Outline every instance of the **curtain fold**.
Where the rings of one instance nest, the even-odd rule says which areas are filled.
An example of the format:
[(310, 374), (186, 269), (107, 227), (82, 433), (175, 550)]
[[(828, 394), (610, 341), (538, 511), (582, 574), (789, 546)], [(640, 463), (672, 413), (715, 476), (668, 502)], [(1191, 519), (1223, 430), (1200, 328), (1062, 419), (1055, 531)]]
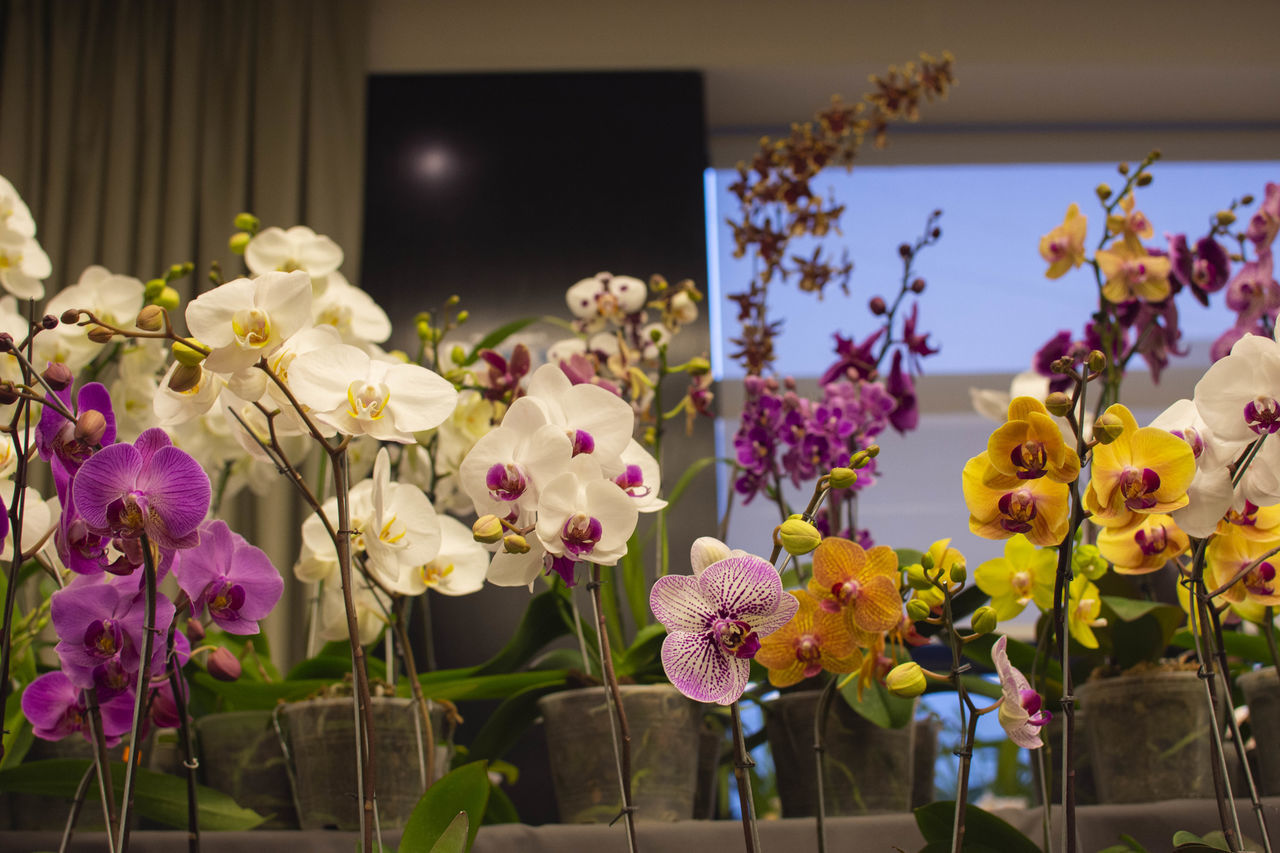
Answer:
[[(242, 273), (242, 262), (226, 248), (235, 215), (247, 209), (274, 226), (305, 224), (337, 241), (347, 253), (343, 268), (357, 278), (362, 223), (368, 12), (365, 4), (351, 0), (127, 0), (0, 0), (0, 171), (27, 201), (38, 224), (38, 238), (54, 263), (48, 293), (74, 283), (84, 268), (94, 263), (145, 280), (157, 276), (174, 263), (193, 261), (196, 273), (178, 284), (185, 299), (205, 288), (211, 262), (220, 261), (227, 279)], [(257, 507), (242, 507), (233, 526), (269, 553), (288, 581), (286, 595), (267, 629), (281, 663), (301, 657), (304, 591), (292, 579), (301, 515), (282, 480)]]

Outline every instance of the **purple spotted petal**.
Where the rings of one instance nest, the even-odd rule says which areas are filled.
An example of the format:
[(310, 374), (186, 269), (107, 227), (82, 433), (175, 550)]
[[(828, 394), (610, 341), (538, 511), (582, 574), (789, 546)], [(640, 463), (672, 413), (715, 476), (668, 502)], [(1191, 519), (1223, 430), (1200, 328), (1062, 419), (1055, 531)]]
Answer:
[(782, 628), (793, 618), (799, 607), (798, 600), (790, 595), (782, 595), (778, 603), (777, 609), (771, 614), (746, 616), (742, 619), (761, 637), (767, 636)]
[(668, 575), (658, 579), (651, 590), (650, 607), (656, 619), (670, 631), (682, 631), (696, 634), (708, 631), (711, 623), (717, 616), (713, 603), (704, 597), (697, 579), (691, 576)]
[(664, 641), (661, 654), (663, 666), (669, 680), (685, 696), (700, 702), (719, 702), (735, 685), (735, 674), (730, 665), (730, 660), (717, 646), (709, 633), (696, 634), (677, 631), (669, 634)]
[(142, 471), (143, 461), (141, 455), (133, 446), (126, 444), (116, 444), (104, 448), (89, 458), (75, 475), (73, 488), (75, 507), (90, 526), (96, 530), (107, 531), (109, 527), (107, 508), (112, 503), (134, 489), (138, 474)]
[(747, 686), (750, 674), (750, 662), (746, 659), (733, 657), (726, 660), (730, 669), (731, 679), (730, 687), (722, 696), (715, 700), (717, 704), (728, 706), (735, 702), (741, 697)]
[(753, 624), (751, 617), (767, 617), (777, 611), (783, 595), (782, 585), (778, 573), (769, 562), (752, 555), (729, 557), (708, 567), (698, 578), (702, 594), (728, 618), (737, 619)]

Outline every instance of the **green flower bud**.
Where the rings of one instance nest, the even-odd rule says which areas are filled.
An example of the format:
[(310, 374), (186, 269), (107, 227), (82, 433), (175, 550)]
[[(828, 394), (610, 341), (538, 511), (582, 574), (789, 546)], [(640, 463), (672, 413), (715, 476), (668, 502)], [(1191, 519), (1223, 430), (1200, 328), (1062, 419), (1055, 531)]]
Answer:
[(1108, 184), (1104, 183), (1100, 183), (1095, 189), (1095, 192), (1100, 200), (1105, 201), (1112, 195), (1112, 190)]
[(924, 568), (921, 564), (917, 563), (906, 566), (905, 572), (906, 582), (912, 589), (921, 590), (931, 589), (933, 585)]
[(1118, 173), (1122, 175), (1127, 176), (1130, 170), (1129, 164), (1126, 162), (1122, 162), (1118, 164), (1117, 169)]
[(1118, 416), (1109, 412), (1104, 412), (1094, 422), (1093, 437), (1101, 444), (1106, 445), (1111, 443), (1120, 437), (1124, 429), (1124, 424)]
[(922, 555), (920, 564), (925, 572), (931, 572), (935, 566), (935, 562), (933, 556), (927, 552)]
[(987, 634), (996, 630), (998, 626), (998, 618), (995, 609), (989, 606), (984, 606), (977, 609), (973, 614), (971, 620), (971, 626), (974, 632), (980, 634)]
[(488, 514), (480, 517), (472, 524), (473, 538), (479, 542), (489, 544), (502, 540), (505, 532), (500, 519), (496, 515)]
[(177, 290), (170, 286), (166, 286), (161, 291), (153, 300), (154, 305), (167, 310), (174, 310), (180, 305), (181, 298)]
[(1224, 210), (1217, 212), (1216, 217), (1217, 223), (1221, 226), (1228, 226), (1236, 222), (1236, 215), (1230, 211)]
[(1072, 407), (1072, 401), (1070, 396), (1064, 392), (1059, 391), (1051, 393), (1047, 396), (1044, 402), (1047, 410), (1052, 414), (1059, 417), (1065, 417), (1070, 411)]
[(958, 561), (950, 567), (949, 578), (952, 583), (961, 584), (965, 583), (967, 576), (967, 568), (964, 562)]
[(707, 358), (698, 356), (689, 360), (688, 365), (688, 372), (692, 375), (697, 376), (704, 375), (710, 372), (711, 368), (711, 363)]
[(174, 341), (171, 345), (171, 351), (176, 361), (185, 366), (197, 366), (201, 364), (206, 356), (205, 354), (191, 347), (180, 341)]
[(1105, 354), (1099, 350), (1094, 350), (1089, 353), (1087, 360), (1088, 367), (1091, 371), (1097, 373), (1105, 369), (1107, 365), (1107, 359)]
[(198, 364), (190, 365), (179, 363), (170, 376), (168, 384), (171, 390), (180, 393), (190, 390), (197, 386), (202, 376), (202, 367)]
[(1144, 172), (1138, 175), (1135, 182), (1137, 186), (1142, 187), (1150, 185), (1153, 181), (1153, 177), (1150, 173)]
[(241, 231), (233, 234), (229, 240), (228, 245), (231, 252), (238, 255), (244, 255), (247, 246), (251, 239), (251, 234)]
[(249, 232), (252, 234), (257, 232), (261, 226), (260, 220), (252, 214), (247, 212), (242, 212), (235, 217), (233, 225), (238, 230)]
[(503, 550), (508, 553), (517, 554), (524, 554), (529, 552), (530, 547), (524, 537), (518, 534), (513, 533), (503, 537)]
[(858, 477), (856, 471), (851, 468), (843, 467), (831, 468), (829, 481), (831, 487), (840, 489), (852, 487), (857, 481)]
[(87, 336), (90, 340), (96, 343), (103, 344), (109, 343), (112, 339), (114, 334), (111, 330), (99, 325), (93, 324), (88, 327)]
[(463, 310), (459, 311), (456, 317), (456, 322), (460, 325), (466, 322), (469, 318), (469, 311)]
[(906, 603), (906, 612), (909, 619), (913, 622), (921, 621), (929, 617), (931, 613), (931, 608), (927, 603), (919, 599), (913, 598)]
[(1108, 561), (1101, 555), (1097, 546), (1090, 544), (1082, 544), (1077, 546), (1072, 555), (1073, 571), (1078, 574), (1083, 574), (1091, 580), (1096, 580), (1106, 572), (1109, 566)]
[(894, 695), (906, 698), (916, 697), (924, 693), (927, 688), (927, 679), (923, 670), (918, 663), (911, 661), (896, 666), (886, 675), (885, 686)]
[(454, 345), (451, 351), (450, 355), (452, 362), (456, 365), (460, 365), (466, 360), (466, 350), (460, 345)]
[(164, 311), (159, 305), (146, 305), (139, 313), (135, 321), (136, 327), (145, 331), (159, 331), (163, 326), (163, 321)]
[(189, 272), (183, 264), (172, 264), (166, 275), (167, 280), (172, 280), (180, 278)]
[(144, 289), (144, 298), (149, 301), (154, 300), (166, 285), (166, 281), (161, 278), (154, 278), (147, 282)]
[(821, 541), (821, 535), (814, 525), (798, 515), (793, 515), (781, 525), (779, 532), (779, 538), (785, 550), (790, 554), (797, 556), (810, 553), (816, 548)]
[(866, 448), (855, 452), (850, 458), (849, 467), (859, 469), (867, 466), (871, 460), (878, 456), (881, 448), (876, 444), (872, 444)]

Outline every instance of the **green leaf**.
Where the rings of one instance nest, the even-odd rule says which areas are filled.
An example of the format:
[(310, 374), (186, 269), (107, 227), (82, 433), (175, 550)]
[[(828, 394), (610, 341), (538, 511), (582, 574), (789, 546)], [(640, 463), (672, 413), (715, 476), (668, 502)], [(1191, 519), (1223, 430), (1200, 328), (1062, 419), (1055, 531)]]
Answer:
[(661, 624), (655, 623), (642, 627), (636, 634), (635, 640), (625, 652), (617, 665), (618, 675), (626, 675), (636, 679), (646, 674), (645, 670), (654, 668), (660, 659), (660, 650), (667, 634), (666, 628)]
[(1121, 596), (1113, 596), (1107, 595), (1100, 598), (1101, 602), (1110, 608), (1117, 618), (1127, 622), (1132, 622), (1148, 614), (1157, 613), (1162, 610), (1173, 610), (1181, 617), (1181, 608), (1175, 605), (1160, 602), (1135, 599)]
[[(74, 797), (78, 783), (92, 762), (81, 759), (53, 759), (27, 763), (0, 772), (0, 791), (20, 792), (70, 798)], [(135, 807), (140, 815), (174, 828), (183, 829), (187, 828), (187, 790), (185, 780), (139, 768), (136, 772)], [(212, 831), (239, 831), (251, 829), (261, 824), (266, 818), (240, 806), (228, 795), (204, 786), (197, 786), (200, 829)], [(122, 792), (125, 769), (124, 762), (112, 762), (111, 771), (116, 792)], [(92, 780), (85, 800), (90, 803), (98, 798), (96, 775)]]
[[(443, 673), (436, 672), (423, 674), (418, 677), (427, 698), (455, 701), (486, 699), (504, 699), (533, 686), (564, 685), (568, 674), (567, 670), (537, 670), (533, 671), (495, 675), (439, 678)], [(396, 692), (407, 696), (409, 691), (408, 685), (402, 682)]]
[(638, 528), (628, 540), (626, 554), (620, 559), (618, 567), (622, 585), (625, 591), (629, 609), (635, 626), (643, 626), (650, 622), (650, 614), (648, 606), (649, 587), (644, 568), (644, 545)]
[(710, 456), (701, 458), (691, 463), (670, 490), (666, 498), (668, 506), (662, 510), (664, 515), (678, 502), (695, 477), (706, 468), (718, 461), (732, 464), (733, 460), (721, 457)]
[(1104, 595), (1101, 599), (1104, 617), (1108, 620), (1108, 635), (1117, 667), (1127, 668), (1141, 662), (1162, 657), (1175, 632), (1184, 620), (1183, 610), (1175, 605), (1116, 596)]
[(541, 319), (537, 317), (526, 317), (509, 322), (497, 328), (490, 332), (474, 345), (460, 366), (466, 366), (475, 362), (479, 357), (481, 350), (491, 349), (502, 343), (509, 337)]
[(601, 612), (604, 616), (607, 634), (612, 653), (616, 655), (618, 650), (625, 645), (622, 635), (622, 617), (618, 592), (618, 584), (613, 582), (615, 575), (615, 567), (599, 566), (599, 575), (601, 584), (600, 591)]
[(466, 853), (468, 846), (469, 824), (467, 812), (463, 811), (458, 813), (431, 848), (431, 853)]
[[(352, 662), (349, 655), (331, 655), (323, 654), (301, 661), (288, 672), (287, 680), (324, 680), (331, 684), (342, 681), (352, 672)], [(367, 667), (370, 679), (385, 680), (386, 674), (385, 662), (377, 657), (366, 656)]]
[(254, 710), (272, 710), (278, 703), (300, 701), (320, 692), (334, 683), (332, 679), (292, 680), (271, 683), (248, 681), (225, 682), (215, 679), (206, 672), (198, 671), (192, 674), (191, 679), (197, 687), (214, 695), (222, 701), (220, 710), (231, 711)]
[(3, 758), (0, 758), (0, 770), (20, 764), (34, 741), (33, 731), (21, 708), (21, 695), (25, 685), (10, 697), (5, 716), (4, 723), (5, 732), (2, 741), (4, 752)]
[(894, 551), (898, 558), (898, 566), (903, 569), (907, 566), (921, 562), (923, 557), (923, 552), (916, 549), (904, 548), (895, 548)]
[(483, 825), (492, 825), (508, 823), (520, 823), (521, 819), (514, 805), (508, 795), (500, 786), (495, 785), (491, 787), (490, 795), (483, 821)]
[(484, 675), (512, 672), (524, 665), (549, 643), (571, 632), (573, 625), (571, 612), (566, 590), (561, 586), (541, 593), (531, 599), (512, 637), (495, 656), (485, 663), (471, 670), (471, 674)]
[(502, 756), (523, 737), (538, 716), (538, 700), (544, 696), (563, 688), (564, 684), (545, 684), (526, 688), (509, 697), (490, 714), (472, 740), (469, 749), (469, 757), (476, 760), (496, 760)]
[[(1265, 636), (1244, 634), (1237, 631), (1225, 631), (1223, 635), (1225, 649), (1229, 656), (1238, 658), (1253, 663), (1268, 665), (1273, 663)], [(1195, 644), (1191, 631), (1182, 628), (1174, 634), (1170, 641), (1170, 645), (1180, 648), (1189, 649), (1195, 648)], [(1280, 631), (1276, 636), (1280, 640)]]
[[(491, 788), (487, 773), (487, 762), (479, 761), (457, 768), (428, 788), (409, 817), (401, 839), (401, 849), (407, 851), (431, 850), (445, 834), (460, 813), (484, 815)], [(463, 850), (469, 850), (481, 821), (473, 820), (467, 832)]]
[(854, 711), (881, 728), (901, 728), (913, 721), (916, 702), (914, 698), (903, 698), (891, 694), (883, 684), (876, 682), (863, 688), (861, 698), (857, 695), (858, 680), (854, 679), (840, 691), (845, 700)]
[[(1039, 847), (1029, 838), (1007, 822), (969, 803), (965, 809), (964, 817), (965, 827), (963, 849), (966, 853), (991, 850), (1000, 853), (1039, 853)], [(916, 820), (921, 833), (929, 843), (927, 850), (940, 843), (948, 846), (935, 848), (939, 850), (948, 850), (951, 842), (956, 805), (955, 801), (939, 801), (914, 809)]]

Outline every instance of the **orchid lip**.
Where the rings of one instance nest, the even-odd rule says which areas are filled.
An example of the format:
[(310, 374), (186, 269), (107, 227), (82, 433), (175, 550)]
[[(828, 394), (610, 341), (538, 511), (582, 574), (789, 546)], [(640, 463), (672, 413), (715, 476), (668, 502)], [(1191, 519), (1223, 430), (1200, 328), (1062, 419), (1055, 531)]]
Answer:
[(572, 456), (576, 456), (580, 454), (590, 454), (594, 452), (595, 448), (595, 441), (592, 435), (584, 430), (576, 429), (571, 436), (572, 442)]
[(564, 523), (561, 533), (561, 540), (567, 552), (575, 558), (591, 553), (603, 534), (603, 529), (599, 520), (580, 512), (569, 517)]
[(490, 495), (493, 499), (506, 502), (514, 501), (522, 497), (528, 486), (528, 481), (521, 466), (513, 463), (496, 463), (491, 466), (486, 474), (486, 485)]

